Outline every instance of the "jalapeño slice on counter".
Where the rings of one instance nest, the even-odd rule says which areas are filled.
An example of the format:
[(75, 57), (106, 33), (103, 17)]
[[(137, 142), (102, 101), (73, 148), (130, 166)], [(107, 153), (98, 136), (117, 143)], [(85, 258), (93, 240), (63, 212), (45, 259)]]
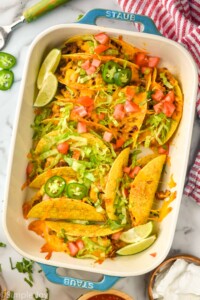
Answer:
[(13, 67), (16, 63), (16, 58), (12, 55), (8, 53), (2, 52), (0, 52), (0, 68), (5, 69), (9, 69)]
[(125, 69), (121, 69), (119, 72), (115, 73), (114, 78), (115, 84), (122, 87), (129, 84), (131, 80), (132, 74), (131, 69), (127, 68)]
[(66, 193), (69, 198), (81, 200), (82, 199), (87, 195), (88, 191), (87, 187), (83, 184), (77, 183), (78, 182), (73, 182), (68, 184), (67, 183), (66, 189)]
[(66, 182), (65, 179), (60, 176), (51, 176), (47, 181), (44, 187), (45, 191), (46, 194), (52, 198), (56, 198), (61, 195), (64, 190), (66, 186)]
[(0, 70), (0, 90), (4, 90), (3, 91), (10, 89), (13, 83), (14, 79), (14, 75), (12, 71), (8, 70)]
[(115, 76), (115, 73), (119, 70), (117, 69), (121, 69), (121, 67), (116, 62), (112, 61), (107, 61), (109, 62), (106, 62), (103, 68), (102, 77), (103, 75), (103, 80), (108, 83), (115, 83), (114, 74)]

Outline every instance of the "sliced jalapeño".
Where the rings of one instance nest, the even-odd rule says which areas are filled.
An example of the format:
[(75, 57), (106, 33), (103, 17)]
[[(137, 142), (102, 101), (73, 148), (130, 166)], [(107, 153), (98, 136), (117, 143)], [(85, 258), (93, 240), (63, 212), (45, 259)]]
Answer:
[(3, 91), (10, 89), (13, 83), (14, 79), (14, 75), (12, 71), (10, 70), (0, 70), (0, 90), (4, 90)]
[(48, 196), (52, 198), (56, 198), (61, 195), (64, 190), (66, 186), (66, 182), (64, 178), (60, 176), (51, 176), (47, 181), (44, 187), (45, 191), (45, 192)]
[(82, 199), (87, 195), (88, 191), (87, 187), (83, 184), (75, 182), (74, 182), (67, 184), (66, 189), (66, 194), (69, 198), (81, 200)]
[(0, 52), (0, 68), (5, 69), (9, 69), (13, 67), (16, 63), (16, 58), (12, 55), (8, 53), (4, 52)]
[(108, 83), (112, 83), (111, 84), (115, 83), (115, 81), (114, 76), (117, 71), (121, 68), (116, 62), (112, 61), (107, 61), (109, 62), (106, 62), (103, 68), (102, 75), (104, 81)]
[(126, 69), (122, 69), (114, 75), (115, 84), (122, 87), (129, 84), (131, 80), (132, 74), (132, 73), (131, 69), (127, 68)]

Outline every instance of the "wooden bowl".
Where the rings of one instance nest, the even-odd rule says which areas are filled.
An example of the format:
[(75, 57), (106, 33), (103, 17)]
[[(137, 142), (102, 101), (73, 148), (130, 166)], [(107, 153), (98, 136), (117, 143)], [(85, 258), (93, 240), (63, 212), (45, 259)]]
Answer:
[[(135, 300), (133, 299), (135, 298), (131, 297), (125, 293), (117, 290), (112, 289), (104, 292), (98, 291), (94, 291), (87, 293), (83, 295), (79, 298), (77, 300), (96, 300), (107, 299), (102, 297), (107, 295), (108, 300)], [(98, 298), (101, 294), (102, 298)], [(115, 298), (111, 298), (111, 296), (115, 296)], [(97, 298), (94, 297), (97, 296)], [(92, 298), (93, 297), (95, 298)]]
[(189, 263), (193, 263), (197, 265), (200, 265), (200, 258), (190, 255), (184, 254), (182, 255), (177, 255), (169, 258), (164, 261), (151, 273), (148, 286), (148, 294), (149, 300), (154, 300), (153, 295), (153, 289), (156, 277), (158, 274), (167, 268), (168, 268), (178, 259), (183, 259), (185, 260)]

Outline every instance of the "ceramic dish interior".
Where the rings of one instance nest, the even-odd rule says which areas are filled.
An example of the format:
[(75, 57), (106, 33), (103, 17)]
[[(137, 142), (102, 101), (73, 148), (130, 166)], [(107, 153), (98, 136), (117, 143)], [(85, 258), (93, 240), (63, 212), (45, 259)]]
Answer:
[(186, 255), (182, 254), (184, 255), (178, 255), (171, 257), (167, 259), (158, 266), (151, 274), (148, 286), (148, 295), (150, 300), (154, 300), (153, 293), (153, 289), (156, 278), (157, 275), (161, 272), (169, 268), (177, 259), (181, 259), (184, 260), (189, 263), (193, 263), (199, 266), (200, 266), (200, 258), (190, 255)]
[[(11, 244), (21, 255), (38, 262), (54, 266), (81, 270), (115, 276), (134, 276), (146, 273), (152, 270), (164, 260), (168, 253), (172, 243), (179, 211), (185, 178), (190, 146), (195, 108), (197, 85), (197, 76), (196, 67), (193, 60), (187, 51), (180, 45), (163, 37), (148, 34), (107, 28), (92, 25), (70, 24), (55, 26), (41, 33), (33, 42), (29, 50), (22, 81), (19, 97), (16, 120), (13, 135), (13, 139), (11, 149), (11, 156), (8, 171), (5, 199), (4, 216), (4, 229)], [(50, 49), (61, 46), (65, 40), (72, 36), (79, 34), (98, 33), (103, 31), (106, 32), (111, 36), (123, 36), (124, 40), (146, 50), (156, 56), (161, 57), (161, 66), (167, 67), (180, 81), (184, 96), (184, 109), (181, 123), (174, 139), (170, 151), (171, 165), (166, 172), (163, 185), (165, 189), (169, 180), (172, 175), (176, 185), (175, 189), (177, 192), (176, 200), (172, 202), (172, 212), (161, 222), (159, 235), (156, 241), (149, 249), (136, 255), (108, 259), (101, 264), (96, 263), (89, 259), (79, 260), (62, 253), (54, 253), (51, 260), (45, 260), (45, 255), (39, 252), (44, 240), (37, 236), (33, 233), (27, 230), (27, 224), (22, 215), (22, 204), (27, 196), (26, 191), (22, 191), (21, 187), (25, 180), (25, 172), (27, 161), (26, 157), (32, 142), (32, 129), (29, 127), (33, 120), (33, 109), (32, 105), (35, 98), (36, 91), (35, 84), (40, 64), (43, 59)], [(152, 257), (151, 253), (156, 253), (156, 256)]]

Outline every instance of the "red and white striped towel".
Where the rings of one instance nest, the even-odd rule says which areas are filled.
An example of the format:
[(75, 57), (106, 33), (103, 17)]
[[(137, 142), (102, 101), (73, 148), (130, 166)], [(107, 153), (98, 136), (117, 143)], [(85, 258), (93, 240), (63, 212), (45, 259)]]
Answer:
[(194, 164), (191, 169), (189, 173), (189, 178), (186, 186), (184, 192), (184, 194), (189, 196), (192, 198), (200, 205), (200, 151), (199, 151), (195, 160)]
[[(161, 33), (168, 38), (176, 41), (185, 45), (192, 55), (198, 67), (199, 86), (196, 105), (198, 117), (200, 117), (200, 0), (116, 0), (123, 11), (149, 16), (154, 22)], [(198, 203), (200, 204), (200, 148), (195, 161), (189, 173), (188, 181), (185, 187), (184, 194), (193, 198)]]

